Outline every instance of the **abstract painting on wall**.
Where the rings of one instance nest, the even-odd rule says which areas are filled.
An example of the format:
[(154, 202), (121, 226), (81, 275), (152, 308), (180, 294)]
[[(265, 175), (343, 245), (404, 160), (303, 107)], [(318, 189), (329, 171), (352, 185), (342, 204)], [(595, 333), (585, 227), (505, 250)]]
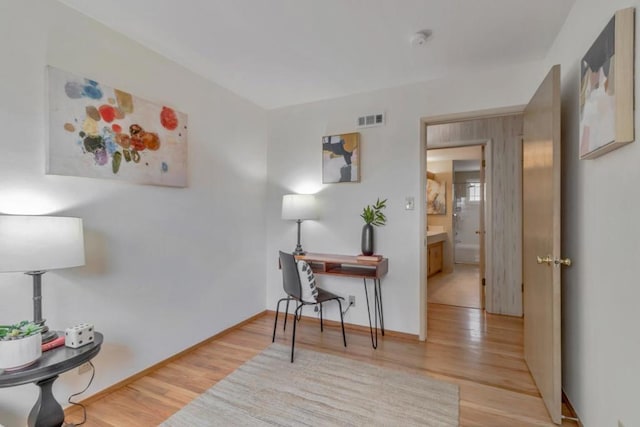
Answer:
[(349, 133), (347, 134), (325, 136), (322, 138), (323, 156), (323, 163), (322, 167), (323, 173), (323, 183), (360, 182), (360, 156), (359, 133)]
[(131, 94), (53, 67), (48, 67), (49, 105), (49, 140), (47, 160), (47, 174), (116, 179), (135, 183), (179, 187), (187, 187), (187, 115), (171, 108), (142, 99)]
[(442, 215), (446, 214), (446, 183), (441, 183), (435, 180), (429, 178), (427, 181), (427, 214), (431, 214)]
[(628, 8), (617, 12), (597, 38), (581, 61), (580, 114), (580, 159), (595, 158), (634, 140), (633, 84), (634, 52), (634, 8)]

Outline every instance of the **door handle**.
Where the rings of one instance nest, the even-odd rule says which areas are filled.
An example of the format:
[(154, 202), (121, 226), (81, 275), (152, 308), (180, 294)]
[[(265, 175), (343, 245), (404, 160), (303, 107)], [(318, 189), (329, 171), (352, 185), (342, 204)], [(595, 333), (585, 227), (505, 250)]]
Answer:
[(559, 265), (570, 266), (572, 265), (572, 260), (569, 258), (563, 258), (565, 259), (559, 258), (555, 258), (550, 255), (543, 256), (545, 257), (537, 256), (536, 259), (538, 264), (543, 264), (559, 266)]
[(569, 258), (563, 258), (565, 259), (559, 258), (561, 259), (556, 258), (553, 263), (557, 266), (562, 265), (567, 266), (567, 267), (572, 265), (572, 260)]
[(552, 265), (554, 262), (554, 260), (552, 256), (551, 255), (547, 255), (543, 257), (539, 256), (536, 257), (538, 265), (539, 264), (541, 264), (545, 263), (548, 265)]

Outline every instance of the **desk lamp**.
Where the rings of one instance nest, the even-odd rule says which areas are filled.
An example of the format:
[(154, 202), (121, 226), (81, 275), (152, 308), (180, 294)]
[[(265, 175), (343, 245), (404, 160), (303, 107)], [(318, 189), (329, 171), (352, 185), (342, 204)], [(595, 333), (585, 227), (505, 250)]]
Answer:
[(70, 217), (0, 215), (0, 272), (22, 272), (33, 277), (33, 300), (34, 322), (43, 326), (42, 337), (43, 344), (55, 338), (56, 334), (45, 326), (46, 319), (42, 319), (42, 297), (41, 282), (42, 274), (50, 270), (80, 266), (85, 264), (84, 244), (82, 219)]
[(301, 222), (304, 220), (313, 219), (317, 219), (316, 199), (314, 195), (298, 194), (289, 194), (283, 196), (282, 205), (282, 219), (287, 220), (296, 220), (297, 224), (297, 245), (293, 253), (295, 255), (301, 255), (305, 253), (302, 248), (300, 241), (300, 232)]

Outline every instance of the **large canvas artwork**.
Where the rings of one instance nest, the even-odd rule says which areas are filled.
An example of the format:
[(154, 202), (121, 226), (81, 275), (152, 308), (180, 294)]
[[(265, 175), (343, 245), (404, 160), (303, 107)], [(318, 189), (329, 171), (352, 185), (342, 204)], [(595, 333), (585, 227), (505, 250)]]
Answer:
[(322, 138), (323, 156), (323, 183), (356, 182), (360, 182), (360, 154), (359, 133), (349, 133), (347, 134), (325, 136)]
[(597, 38), (581, 61), (580, 124), (580, 159), (589, 159), (597, 157), (634, 140), (633, 115), (633, 53), (634, 31), (634, 8), (629, 8), (617, 12)]
[(187, 115), (169, 107), (147, 101), (124, 91), (67, 72), (53, 67), (48, 67), (49, 103), (49, 141), (47, 161), (47, 173), (51, 174), (116, 179), (137, 183), (179, 187), (187, 187)]

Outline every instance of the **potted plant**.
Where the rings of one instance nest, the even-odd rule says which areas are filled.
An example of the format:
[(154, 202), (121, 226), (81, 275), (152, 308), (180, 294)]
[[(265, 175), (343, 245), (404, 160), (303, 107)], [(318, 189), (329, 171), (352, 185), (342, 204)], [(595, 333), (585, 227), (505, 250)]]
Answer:
[(361, 216), (365, 222), (362, 230), (361, 245), (362, 254), (369, 256), (374, 253), (374, 239), (373, 226), (384, 226), (386, 223), (386, 217), (382, 211), (386, 206), (387, 198), (381, 201), (379, 197), (374, 205), (367, 205), (363, 210)]
[(32, 322), (25, 320), (13, 325), (0, 325), (0, 370), (6, 370), (19, 369), (29, 365), (36, 361), (42, 354), (41, 345), (41, 336), (42, 326)]

